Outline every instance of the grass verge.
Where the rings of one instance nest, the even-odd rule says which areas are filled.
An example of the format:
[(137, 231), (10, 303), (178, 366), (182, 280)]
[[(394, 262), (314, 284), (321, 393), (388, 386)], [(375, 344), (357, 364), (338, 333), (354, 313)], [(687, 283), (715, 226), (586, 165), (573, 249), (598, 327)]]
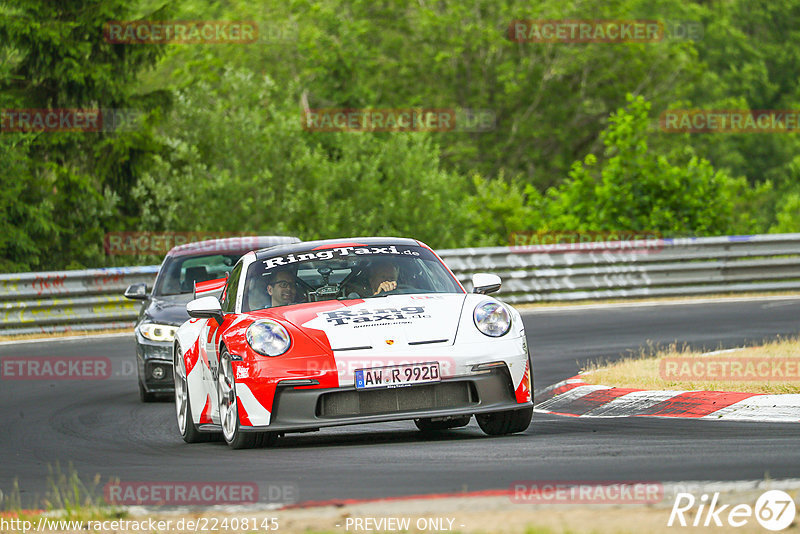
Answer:
[(585, 382), (591, 384), (650, 390), (688, 390), (721, 391), (774, 394), (800, 393), (800, 338), (778, 340), (761, 346), (708, 353), (702, 353), (673, 346), (666, 350), (653, 353), (645, 349), (639, 355), (625, 358), (615, 362), (590, 364), (582, 372)]
[[(15, 479), (11, 490), (1, 499), (0, 516), (12, 517), (35, 522), (42, 514), (46, 514), (48, 518), (81, 521), (126, 518), (127, 512), (121, 508), (108, 505), (103, 497), (100, 476), (96, 475), (91, 481), (85, 482), (78, 475), (71, 462), (64, 471), (58, 462), (54, 465), (48, 465), (47, 490), (45, 496), (32, 503), (23, 503), (18, 481)], [(23, 508), (23, 504), (27, 506), (41, 506), (41, 509)]]

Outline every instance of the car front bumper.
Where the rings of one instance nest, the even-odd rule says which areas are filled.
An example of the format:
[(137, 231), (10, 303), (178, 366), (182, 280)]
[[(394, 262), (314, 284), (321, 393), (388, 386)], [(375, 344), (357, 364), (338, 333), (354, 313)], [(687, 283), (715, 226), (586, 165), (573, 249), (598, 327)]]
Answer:
[(270, 424), (266, 426), (240, 426), (242, 432), (278, 431), (283, 432), (299, 431), (336, 426), (426, 418), (448, 417), (531, 407), (532, 403), (518, 403), (508, 368), (498, 367), (481, 373), (447, 379), (437, 383), (393, 388), (380, 388), (356, 391), (355, 387), (310, 389), (306, 387), (279, 386), (274, 401)]
[[(174, 393), (172, 342), (156, 342), (148, 340), (137, 332), (136, 337), (136, 351), (139, 381), (143, 384), (146, 391), (150, 393)], [(163, 374), (162, 378), (155, 378), (154, 373), (155, 368), (160, 368)]]

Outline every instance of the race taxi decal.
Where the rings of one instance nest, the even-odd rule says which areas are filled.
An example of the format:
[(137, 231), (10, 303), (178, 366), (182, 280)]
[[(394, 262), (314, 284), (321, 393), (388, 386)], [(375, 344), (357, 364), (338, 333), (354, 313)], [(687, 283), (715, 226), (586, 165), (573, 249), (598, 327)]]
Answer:
[(397, 308), (363, 309), (354, 310), (354, 309), (323, 312), (319, 314), (326, 322), (336, 326), (351, 324), (358, 324), (371, 323), (377, 326), (377, 322), (383, 325), (388, 324), (405, 324), (397, 321), (405, 321), (409, 322), (416, 319), (431, 318), (430, 314), (425, 314), (425, 306), (405, 306)]
[[(374, 351), (378, 351), (380, 346), (384, 350), (395, 350), (419, 342), (442, 339), (453, 339), (457, 330), (464, 295), (448, 294), (442, 300), (414, 301), (407, 295), (392, 295), (382, 298), (370, 299), (342, 307), (318, 310), (313, 318), (301, 324), (301, 328), (321, 330), (327, 338), (327, 345), (336, 352), (342, 348), (361, 346), (371, 346)], [(390, 345), (384, 341), (389, 338), (395, 342)]]

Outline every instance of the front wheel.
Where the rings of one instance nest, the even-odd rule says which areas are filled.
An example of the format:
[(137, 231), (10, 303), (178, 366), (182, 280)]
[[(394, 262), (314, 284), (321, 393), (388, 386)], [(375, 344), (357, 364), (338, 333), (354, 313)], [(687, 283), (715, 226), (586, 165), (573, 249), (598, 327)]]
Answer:
[[(516, 433), (525, 431), (530, 425), (532, 418), (533, 410), (533, 406), (524, 408), (508, 410), (483, 414), (476, 414), (476, 421), (483, 432), (489, 435), (502, 435)], [(527, 355), (528, 363), (528, 376), (531, 380), (530, 384), (531, 390), (533, 385), (532, 380), (533, 373), (530, 353), (529, 350)]]
[(223, 348), (220, 354), (219, 370), (217, 383), (219, 403), (219, 411), (223, 437), (228, 445), (234, 449), (240, 449), (255, 448), (270, 445), (277, 440), (277, 432), (242, 432), (239, 425), (238, 404), (236, 395), (235, 380), (230, 356), (226, 348)]
[(533, 411), (533, 406), (525, 408), (509, 410), (484, 414), (476, 414), (476, 421), (483, 432), (489, 435), (502, 435), (516, 433), (525, 431), (531, 423)]

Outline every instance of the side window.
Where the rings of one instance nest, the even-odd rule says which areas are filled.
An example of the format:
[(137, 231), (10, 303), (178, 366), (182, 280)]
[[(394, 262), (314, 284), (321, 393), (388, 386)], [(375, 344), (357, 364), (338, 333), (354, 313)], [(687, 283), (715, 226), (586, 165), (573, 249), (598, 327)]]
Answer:
[(236, 296), (238, 292), (239, 281), (242, 269), (242, 264), (240, 261), (231, 272), (221, 303), (221, 308), (224, 313), (233, 313), (235, 308)]

